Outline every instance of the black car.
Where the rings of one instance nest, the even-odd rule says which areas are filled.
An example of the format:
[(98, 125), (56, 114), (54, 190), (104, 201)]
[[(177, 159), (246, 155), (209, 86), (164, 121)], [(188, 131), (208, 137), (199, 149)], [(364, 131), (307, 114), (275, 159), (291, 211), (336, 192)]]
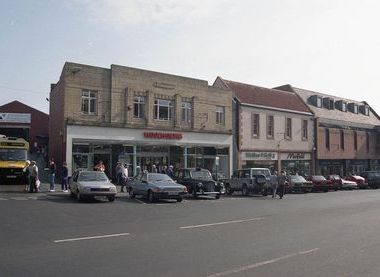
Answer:
[(365, 177), (365, 182), (369, 184), (367, 185), (371, 188), (376, 189), (380, 188), (380, 172), (376, 171), (364, 171), (360, 173), (360, 177), (361, 175), (364, 179)]
[(183, 185), (187, 187), (188, 193), (192, 195), (195, 198), (200, 195), (204, 195), (213, 196), (217, 199), (219, 199), (222, 192), (222, 185), (214, 181), (211, 174), (209, 170), (205, 169), (197, 168), (185, 168), (179, 170), (175, 172), (175, 176), (174, 178), (176, 182)]

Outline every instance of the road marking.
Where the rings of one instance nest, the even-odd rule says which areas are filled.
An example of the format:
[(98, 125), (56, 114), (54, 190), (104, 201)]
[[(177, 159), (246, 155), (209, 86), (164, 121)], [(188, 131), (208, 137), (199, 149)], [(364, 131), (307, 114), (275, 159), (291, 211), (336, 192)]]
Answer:
[(5, 198), (0, 198), (0, 202), (2, 200), (9, 200)]
[(29, 200), (25, 197), (12, 197), (9, 199), (16, 200)]
[(253, 218), (249, 219), (237, 220), (221, 222), (205, 224), (198, 225), (184, 226), (178, 228), (180, 229), (186, 229), (199, 228), (212, 226), (221, 225), (237, 223), (242, 223), (246, 222), (262, 220), (264, 218)]
[(233, 274), (238, 273), (270, 264), (283, 260), (291, 258), (297, 256), (306, 255), (315, 252), (319, 250), (319, 248), (309, 249), (311, 250), (302, 251), (286, 255), (280, 257), (265, 261), (256, 263), (249, 265), (241, 267), (226, 271), (213, 274), (206, 276), (209, 277), (214, 277), (225, 276)]
[(135, 201), (141, 204), (147, 204), (145, 202), (139, 199), (135, 198), (134, 199)]
[(117, 234), (103, 235), (99, 236), (83, 237), (67, 239), (58, 240), (54, 240), (55, 243), (67, 242), (76, 241), (84, 240), (97, 239), (106, 238), (117, 237), (130, 235), (130, 233), (121, 233)]

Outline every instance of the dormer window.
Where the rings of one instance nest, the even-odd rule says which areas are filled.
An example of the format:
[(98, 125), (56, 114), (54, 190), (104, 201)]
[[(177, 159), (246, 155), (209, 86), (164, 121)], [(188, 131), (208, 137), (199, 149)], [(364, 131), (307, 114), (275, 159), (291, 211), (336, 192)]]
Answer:
[(349, 103), (347, 106), (349, 111), (353, 113), (358, 114), (358, 105), (354, 103)]
[(369, 107), (367, 106), (365, 106), (365, 115), (368, 116), (369, 116)]
[(321, 96), (317, 95), (313, 95), (308, 98), (308, 103), (316, 107), (321, 108), (322, 108), (323, 102), (323, 100)]
[(362, 105), (360, 106), (359, 107), (359, 111), (360, 113), (365, 115), (368, 116), (369, 116), (369, 106), (367, 105)]
[(322, 97), (316, 97), (316, 106), (320, 108), (322, 107)]
[(341, 109), (343, 112), (347, 112), (347, 103), (346, 102), (342, 102)]
[(353, 107), (353, 111), (356, 115), (358, 112), (358, 105), (354, 105)]
[(346, 102), (342, 100), (339, 100), (335, 102), (335, 108), (341, 111), (346, 112), (347, 112), (347, 104)]
[(334, 99), (328, 97), (324, 97), (326, 98), (323, 98), (323, 107), (327, 109), (333, 110), (334, 108)]

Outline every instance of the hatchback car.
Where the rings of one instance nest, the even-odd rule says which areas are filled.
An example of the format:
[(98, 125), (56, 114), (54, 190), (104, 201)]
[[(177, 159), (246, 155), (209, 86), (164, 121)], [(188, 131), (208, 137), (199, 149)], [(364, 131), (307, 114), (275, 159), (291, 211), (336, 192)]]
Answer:
[(75, 171), (69, 184), (71, 196), (76, 197), (79, 202), (87, 198), (92, 198), (96, 196), (102, 196), (107, 197), (110, 202), (114, 201), (117, 192), (116, 190), (116, 186), (112, 184), (104, 172), (98, 171)]

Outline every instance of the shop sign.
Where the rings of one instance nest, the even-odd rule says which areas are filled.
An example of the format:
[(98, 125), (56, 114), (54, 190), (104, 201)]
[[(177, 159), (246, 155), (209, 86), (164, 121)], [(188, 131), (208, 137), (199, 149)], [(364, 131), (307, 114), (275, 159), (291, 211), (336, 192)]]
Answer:
[(277, 160), (277, 153), (275, 152), (245, 152), (245, 160)]
[(294, 152), (290, 153), (282, 153), (281, 155), (281, 159), (284, 160), (310, 160), (311, 158), (311, 157), (310, 153), (299, 153)]
[(144, 138), (157, 139), (164, 139), (177, 140), (181, 140), (183, 137), (184, 136), (180, 133), (170, 133), (152, 132), (143, 132)]
[(31, 123), (31, 114), (29, 113), (0, 113), (0, 122), (5, 123)]

